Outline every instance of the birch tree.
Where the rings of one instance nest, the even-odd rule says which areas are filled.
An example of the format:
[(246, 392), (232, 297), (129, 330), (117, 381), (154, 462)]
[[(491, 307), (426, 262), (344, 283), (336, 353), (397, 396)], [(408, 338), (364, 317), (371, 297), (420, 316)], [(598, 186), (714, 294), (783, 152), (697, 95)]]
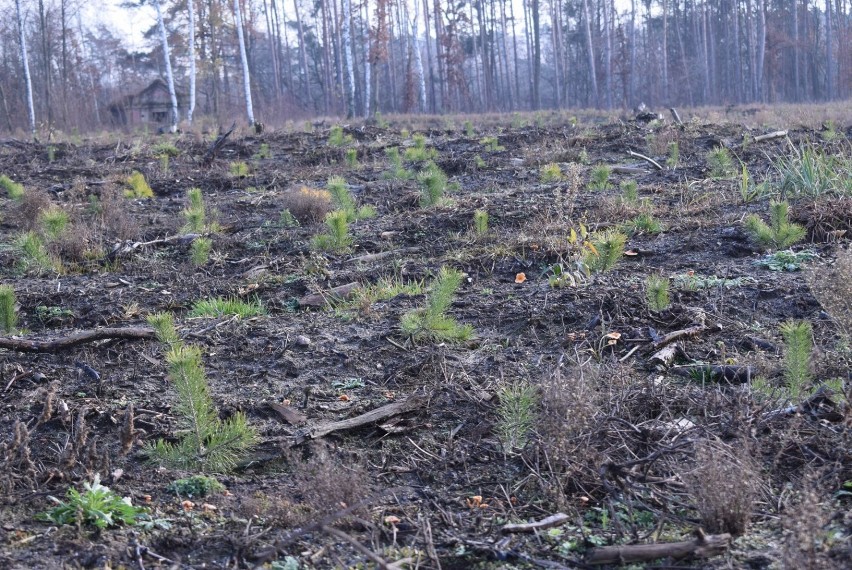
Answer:
[(16, 0), (16, 11), (20, 45), (20, 50), (25, 84), (26, 88), (27, 106), (29, 126), (30, 132), (34, 135), (36, 130), (35, 127), (35, 118), (31, 77), (29, 68), (25, 35), (23, 23), (23, 16), (20, 5), (20, 0)]
[(160, 34), (164, 57), (167, 82), (172, 107), (170, 131), (173, 133), (177, 131), (177, 125), (179, 120), (178, 107), (173, 75), (170, 59), (170, 52), (160, 4), (160, 0), (154, 0), (157, 16), (158, 26)]
[(419, 94), (420, 99), (418, 108), (421, 113), (425, 112), (426, 100), (426, 90), (425, 77), (421, 54), (418, 43), (418, 18), (420, 11), (419, 1), (415, 0), (414, 5), (414, 14), (411, 23), (411, 47), (414, 58), (414, 63), (418, 78)]
[(194, 0), (188, 0), (189, 34), (189, 102), (188, 106), (187, 119), (190, 124), (192, 123), (196, 100), (196, 62), (195, 39), (195, 25)]
[(242, 24), (242, 17), (239, 0), (234, 0), (234, 4), (235, 22), (240, 53), (243, 77), (244, 92), (247, 116), (249, 125), (254, 125), (255, 121), (252, 104), (252, 100), (249, 69)]

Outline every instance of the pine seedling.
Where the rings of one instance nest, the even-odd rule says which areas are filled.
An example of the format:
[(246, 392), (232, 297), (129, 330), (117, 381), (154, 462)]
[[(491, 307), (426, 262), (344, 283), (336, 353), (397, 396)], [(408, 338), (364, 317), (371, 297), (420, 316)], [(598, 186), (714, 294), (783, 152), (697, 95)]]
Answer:
[(591, 273), (598, 273), (611, 270), (623, 256), (627, 238), (626, 234), (619, 231), (607, 230), (607, 231), (595, 234), (590, 238), (588, 250), (584, 256), (583, 263)]
[(562, 178), (562, 172), (558, 164), (554, 163), (548, 163), (540, 169), (540, 182), (545, 183), (554, 183), (560, 181)]
[(0, 327), (6, 334), (10, 334), (14, 332), (17, 324), (16, 299), (14, 288), (8, 285), (0, 285)]
[(65, 231), (69, 223), (69, 217), (67, 212), (59, 206), (52, 206), (42, 211), (39, 215), (39, 222), (45, 236), (51, 241), (58, 239)]
[(633, 180), (624, 180), (619, 184), (622, 191), (622, 201), (627, 204), (637, 204), (639, 200), (638, 197), (638, 184)]
[(147, 319), (148, 323), (154, 330), (158, 340), (163, 343), (168, 344), (171, 348), (181, 343), (180, 339), (174, 324), (173, 317), (168, 313), (162, 312), (149, 315)]
[(329, 146), (336, 147), (341, 147), (349, 143), (353, 140), (351, 135), (344, 135), (343, 128), (339, 125), (334, 125), (330, 131), (328, 141)]
[(348, 221), (353, 221), (356, 216), (356, 203), (350, 192), (345, 179), (339, 176), (331, 176), (327, 182), (327, 189), (332, 199), (332, 202), (336, 209), (346, 212)]
[(346, 212), (341, 210), (337, 210), (329, 213), (326, 217), (325, 222), (328, 229), (327, 233), (316, 235), (313, 240), (314, 247), (322, 251), (331, 251), (342, 252), (349, 248), (353, 241), (353, 239), (349, 232), (348, 220)]
[(124, 196), (133, 199), (145, 199), (154, 197), (153, 191), (147, 182), (143, 174), (137, 171), (133, 171), (126, 181), (129, 189), (125, 191)]
[(170, 346), (166, 359), (170, 379), (178, 392), (178, 402), (175, 409), (184, 435), (175, 443), (159, 440), (144, 450), (151, 459), (176, 468), (213, 472), (232, 470), (257, 440), (257, 433), (248, 424), (244, 414), (238, 413), (224, 421), (220, 420), (209, 391), (206, 375), (202, 365), (200, 347), (183, 345), (179, 340), (175, 341), (170, 330), (175, 330), (170, 315), (160, 315), (148, 319), (159, 335), (161, 329), (166, 331), (166, 335), (158, 338)]
[(414, 162), (421, 162), (432, 159), (437, 155), (436, 149), (430, 149), (426, 147), (426, 137), (423, 135), (418, 133), (413, 135), (412, 139), (415, 145), (406, 149), (405, 154), (405, 159)]
[(468, 138), (474, 138), (476, 135), (472, 122), (468, 120), (464, 123), (463, 127), (464, 125), (465, 136)]
[(770, 201), (770, 223), (768, 224), (756, 215), (752, 214), (746, 218), (744, 224), (747, 231), (756, 242), (763, 248), (785, 249), (804, 239), (806, 232), (802, 226), (789, 221), (789, 204), (785, 201), (774, 201)]
[(484, 145), (487, 150), (493, 152), (499, 152), (505, 150), (505, 147), (499, 145), (498, 137), (483, 137), (479, 142)]
[(193, 241), (190, 247), (190, 258), (193, 264), (194, 265), (199, 267), (205, 265), (209, 259), (210, 254), (212, 247), (212, 239), (205, 237), (199, 237)]
[(242, 161), (233, 161), (229, 167), (229, 171), (232, 177), (239, 178), (246, 178), (249, 174), (249, 168), (248, 164)]
[(20, 255), (20, 265), (23, 270), (34, 270), (39, 273), (54, 271), (58, 271), (62, 268), (49, 255), (42, 239), (37, 233), (30, 231), (20, 236), (15, 243)]
[(473, 327), (469, 325), (461, 325), (454, 319), (445, 314), (452, 302), (453, 297), (463, 278), (463, 274), (459, 271), (443, 267), (438, 276), (433, 282), (425, 308), (417, 309), (404, 314), (401, 319), (401, 327), (404, 333), (414, 339), (424, 338), (437, 341), (458, 342), (463, 342), (470, 339), (473, 334)]
[(808, 321), (788, 321), (780, 327), (785, 346), (784, 363), (784, 374), (791, 399), (795, 402), (801, 401), (806, 394), (806, 387), (812, 377), (810, 367), (813, 344), (812, 337), (813, 333), (812, 326)]
[(348, 166), (353, 169), (357, 169), (361, 166), (358, 161), (357, 148), (350, 148), (345, 151), (345, 160)]
[(731, 175), (733, 168), (733, 160), (728, 150), (720, 145), (708, 152), (706, 159), (710, 170), (711, 177), (716, 178), (725, 178)]
[(669, 290), (670, 286), (670, 279), (660, 274), (652, 274), (647, 277), (645, 285), (646, 291), (646, 298), (649, 309), (654, 312), (660, 312), (666, 310), (670, 304)]
[(5, 175), (0, 175), (0, 186), (6, 193), (9, 198), (19, 202), (23, 199), (25, 192), (23, 185), (15, 182)]
[(519, 381), (514, 383), (503, 385), (499, 392), (499, 402), (497, 408), (497, 419), (495, 427), (495, 431), (503, 447), (505, 453), (523, 449), (529, 440), (535, 426), (537, 418), (537, 408), (539, 401), (539, 393), (536, 387), (525, 381)]
[(481, 236), (485, 235), (488, 231), (489, 225), (489, 216), (486, 210), (476, 210), (474, 213), (473, 220), (474, 230), (477, 235)]
[(592, 169), (591, 175), (591, 179), (588, 187), (593, 190), (606, 190), (612, 188), (612, 185), (609, 180), (613, 169), (606, 165), (601, 165)]
[(638, 215), (624, 224), (625, 230), (632, 234), (643, 233), (655, 235), (660, 233), (664, 230), (662, 224), (650, 214), (646, 213), (643, 213)]
[(394, 180), (406, 180), (412, 177), (412, 173), (403, 166), (402, 158), (397, 147), (386, 148), (385, 152), (391, 164), (391, 169), (383, 174), (383, 178)]
[(670, 169), (675, 170), (679, 162), (679, 144), (675, 141), (671, 141), (668, 146), (668, 154), (666, 162), (667, 165)]
[(447, 188), (448, 179), (445, 173), (435, 163), (430, 161), (425, 168), (418, 176), (418, 181), (421, 187), (421, 192), (420, 205), (423, 207), (430, 207), (439, 204)]
[(182, 230), (183, 233), (203, 233), (206, 229), (206, 210), (203, 198), (201, 188), (190, 188), (187, 193), (187, 206), (182, 212), (186, 222)]

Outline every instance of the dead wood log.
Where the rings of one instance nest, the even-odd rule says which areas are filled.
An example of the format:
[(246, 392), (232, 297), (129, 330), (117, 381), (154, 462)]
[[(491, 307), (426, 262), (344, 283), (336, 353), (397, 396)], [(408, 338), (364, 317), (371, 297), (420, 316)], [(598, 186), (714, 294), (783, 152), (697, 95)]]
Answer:
[(616, 174), (645, 174), (649, 171), (645, 168), (630, 166), (617, 166), (612, 166), (612, 172)]
[(209, 165), (215, 157), (215, 155), (224, 145), (227, 139), (232, 133), (236, 126), (235, 120), (230, 129), (218, 137), (205, 154), (203, 158), (203, 164)]
[(22, 352), (36, 352), (53, 353), (82, 344), (109, 339), (156, 339), (155, 330), (145, 327), (130, 327), (128, 328), (107, 328), (82, 331), (59, 338), (44, 340), (20, 339), (16, 338), (0, 337), (0, 348)]
[(283, 420), (292, 425), (296, 426), (305, 424), (309, 418), (297, 410), (289, 406), (273, 402), (268, 402), (268, 404)]
[(189, 233), (191, 234), (182, 234), (169, 236), (145, 242), (134, 242), (130, 240), (116, 244), (111, 252), (105, 256), (104, 260), (113, 261), (116, 257), (129, 254), (136, 250), (144, 247), (166, 245), (174, 243), (184, 244), (188, 244), (203, 236), (203, 234)]
[(310, 294), (302, 297), (298, 301), (299, 307), (324, 307), (331, 301), (337, 301), (349, 299), (360, 287), (359, 282), (351, 282), (331, 289), (327, 291), (314, 294)]
[(691, 327), (672, 332), (665, 335), (654, 341), (651, 346), (656, 350), (673, 342), (689, 336), (694, 336), (708, 329), (708, 327), (704, 325), (696, 325)]
[(501, 528), (501, 532), (506, 533), (529, 533), (554, 527), (559, 526), (570, 520), (568, 515), (561, 513), (556, 513), (538, 521), (529, 523), (507, 524)]
[(752, 142), (761, 142), (763, 141), (786, 137), (788, 134), (788, 130), (783, 130), (779, 131), (776, 131), (760, 135), (754, 137)]
[(673, 107), (669, 109), (675, 121), (679, 126), (683, 127), (685, 125), (684, 124), (681, 119), (677, 110)]
[(664, 347), (655, 353), (650, 358), (650, 362), (653, 364), (659, 364), (667, 368), (673, 361), (677, 353), (677, 345), (670, 345)]
[(429, 397), (421, 393), (414, 393), (404, 401), (394, 402), (349, 419), (312, 426), (303, 429), (296, 433), (293, 445), (299, 445), (308, 440), (321, 438), (334, 432), (357, 428), (372, 424), (393, 416), (415, 410), (425, 405)]
[(663, 170), (663, 167), (657, 162), (653, 159), (649, 157), (639, 153), (637, 153), (631, 150), (626, 151), (630, 156), (644, 160), (655, 167), (655, 168), (659, 170)]
[(393, 255), (408, 253), (413, 253), (419, 251), (419, 248), (415, 247), (411, 247), (390, 251), (388, 251), (370, 254), (366, 254), (349, 259), (349, 263), (363, 263), (377, 261)]
[(707, 558), (721, 554), (728, 548), (731, 538), (730, 534), (707, 535), (700, 528), (696, 532), (696, 540), (670, 543), (630, 545), (595, 548), (586, 556), (585, 563), (591, 565), (617, 564), (622, 565), (668, 557), (676, 559), (692, 556), (698, 558)]

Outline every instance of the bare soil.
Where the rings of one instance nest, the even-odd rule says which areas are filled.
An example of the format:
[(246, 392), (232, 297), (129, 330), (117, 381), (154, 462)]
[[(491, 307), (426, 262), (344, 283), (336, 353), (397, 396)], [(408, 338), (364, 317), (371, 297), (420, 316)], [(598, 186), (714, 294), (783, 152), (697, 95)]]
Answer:
[[(594, 545), (677, 541), (706, 523), (699, 508), (703, 500), (733, 509), (743, 500), (749, 523), (724, 554), (708, 560), (656, 561), (657, 567), (804, 567), (842, 567), (851, 559), (849, 498), (838, 491), (852, 479), (849, 407), (842, 393), (785, 413), (785, 402), (760, 397), (750, 384), (758, 375), (777, 388), (783, 385), (781, 322), (804, 318), (815, 326), (815, 381), (850, 377), (837, 321), (812, 294), (802, 272), (776, 272), (754, 265), (763, 254), (742, 229), (748, 212), (767, 216), (767, 199), (743, 203), (735, 176), (711, 179), (705, 155), (717, 145), (729, 146), (758, 180), (775, 176), (771, 160), (808, 141), (848, 157), (848, 141), (825, 142), (811, 129), (794, 130), (785, 138), (742, 146), (743, 136), (763, 134), (737, 125), (653, 125), (618, 121), (598, 126), (489, 127), (468, 138), (462, 130), (425, 129), (437, 163), (458, 186), (443, 206), (421, 208), (417, 180), (386, 180), (386, 148), (410, 144), (395, 127), (348, 127), (361, 167), (346, 166), (343, 149), (328, 146), (328, 130), (235, 136), (209, 165), (201, 160), (211, 141), (185, 134), (169, 140), (181, 151), (164, 170), (151, 147), (167, 138), (77, 144), (0, 141), (0, 170), (70, 212), (78, 241), (101, 247), (101, 254), (65, 260), (63, 274), (23, 271), (14, 242), (35, 218), (2, 196), (0, 267), (3, 282), (16, 288), (22, 339), (53, 339), (101, 327), (146, 327), (146, 314), (172, 311), (184, 340), (201, 346), (213, 397), (223, 418), (243, 410), (261, 440), (235, 472), (218, 476), (228, 492), (196, 500), (191, 510), (165, 486), (186, 474), (149, 463), (143, 444), (176, 437), (175, 391), (166, 377), (162, 345), (154, 340), (103, 340), (48, 354), (0, 349), (0, 434), (4, 495), (0, 501), (0, 567), (7, 568), (284, 568), (288, 555), (304, 568), (375, 567), (366, 550), (390, 563), (407, 558), (418, 568), (574, 568)], [(383, 278), (429, 283), (443, 265), (467, 274), (448, 314), (475, 329), (475, 338), (461, 345), (409, 339), (400, 331), (400, 317), (425, 301), (425, 294), (323, 307), (300, 307), (297, 299), (355, 281), (365, 288)], [(353, 249), (340, 254), (313, 251), (311, 240), (323, 223), (286, 227), (281, 221), (282, 197), (302, 185), (322, 189), (332, 174), (346, 178), (359, 204), (375, 206), (377, 217), (352, 223)], [(104, 530), (52, 526), (34, 517), (97, 473), (115, 491), (148, 508), (159, 525)], [(569, 230), (613, 228), (651, 207), (663, 233), (634, 232), (617, 267), (575, 286), (551, 287), (552, 266), (569, 255)], [(807, 248), (820, 255), (810, 266), (824, 266), (847, 247), (852, 215), (848, 199), (826, 197), (793, 203), (793, 218), (808, 228)], [(201, 187), (208, 211), (220, 224), (209, 263), (197, 268), (190, 261), (188, 243), (172, 242), (109, 256), (119, 239), (142, 243), (180, 233), (188, 188)], [(289, 425), (269, 404), (283, 402), (307, 416), (310, 425), (347, 419), (416, 394), (425, 398), (417, 410), (293, 446), (302, 426)], [(524, 448), (506, 449), (498, 430), (501, 387), (518, 381), (540, 387), (538, 415)], [(194, 301), (218, 295), (261, 300), (269, 315), (244, 319), (186, 317)], [(670, 309), (653, 313), (645, 301), (645, 278), (651, 274), (727, 280), (693, 290), (672, 285)], [(528, 534), (501, 534), (503, 524), (541, 519), (559, 511), (571, 518), (561, 529)], [(651, 361), (659, 336), (697, 326), (698, 333), (680, 338), (673, 367)], [(539, 182), (540, 167), (550, 162), (579, 165), (581, 184)], [(611, 189), (589, 190), (586, 183), (596, 164), (635, 166), (643, 172), (611, 175)], [(123, 181), (133, 169), (144, 172), (156, 196), (151, 200), (123, 199)], [(679, 165), (659, 171), (625, 153), (629, 148), (665, 163), (667, 142), (679, 143)], [(132, 402), (139, 441), (122, 453), (122, 424)], [(739, 367), (732, 376), (682, 372), (688, 364)], [(635, 179), (643, 206), (623, 202), (619, 183)], [(471, 216), (480, 208), (490, 215), (489, 233), (475, 236)], [(16, 421), (27, 427), (26, 450), (12, 453)], [(250, 164), (248, 177), (231, 176), (228, 165), (238, 159)], [(488, 151), (479, 141), (495, 135), (504, 150)], [(557, 207), (555, 194), (572, 196), (569, 206)], [(79, 362), (100, 373), (95, 381)], [(254, 158), (268, 144), (269, 158)]]

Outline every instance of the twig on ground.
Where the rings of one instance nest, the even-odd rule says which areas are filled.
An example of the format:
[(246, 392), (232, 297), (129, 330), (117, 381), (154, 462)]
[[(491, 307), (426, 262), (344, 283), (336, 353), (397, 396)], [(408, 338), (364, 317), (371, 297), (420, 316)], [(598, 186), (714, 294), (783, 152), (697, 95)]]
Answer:
[(631, 150), (627, 150), (628, 154), (633, 157), (642, 159), (646, 161), (657, 169), (659, 170), (663, 170), (663, 167), (657, 162), (653, 159), (649, 157), (639, 153), (637, 153)]

